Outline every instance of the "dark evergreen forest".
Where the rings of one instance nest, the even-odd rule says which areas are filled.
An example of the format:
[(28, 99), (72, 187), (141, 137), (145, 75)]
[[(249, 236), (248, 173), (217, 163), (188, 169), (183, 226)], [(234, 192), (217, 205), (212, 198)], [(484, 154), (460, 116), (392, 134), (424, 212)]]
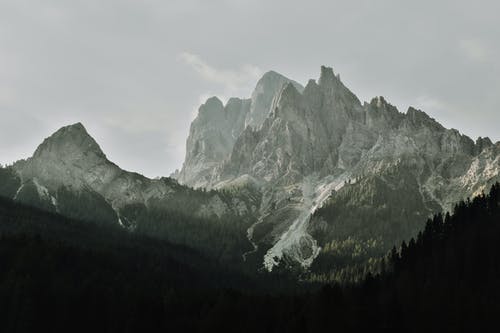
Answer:
[(394, 248), (381, 263), (380, 274), (367, 274), (356, 284), (312, 284), (293, 282), (284, 275), (252, 276), (234, 270), (209, 256), (186, 247), (105, 225), (84, 223), (5, 199), (0, 199), (0, 323), (2, 332), (31, 332), (35, 331), (70, 332), (102, 331), (109, 332), (318, 332), (322, 331), (353, 332), (376, 330), (414, 332), (433, 331), (468, 332), (497, 328), (500, 311), (500, 184), (495, 184), (489, 193), (457, 204), (452, 214), (438, 214), (428, 221), (418, 236)]

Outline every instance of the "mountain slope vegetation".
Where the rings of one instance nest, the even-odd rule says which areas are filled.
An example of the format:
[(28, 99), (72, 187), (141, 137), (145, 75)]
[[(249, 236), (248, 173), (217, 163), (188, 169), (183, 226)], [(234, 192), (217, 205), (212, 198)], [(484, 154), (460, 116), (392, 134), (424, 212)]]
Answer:
[(0, 316), (3, 330), (11, 332), (22, 332), (45, 329), (55, 332), (96, 330), (129, 332), (167, 330), (238, 332), (313, 332), (330, 329), (341, 332), (357, 332), (365, 330), (465, 332), (497, 326), (500, 268), (500, 184), (495, 184), (489, 193), (457, 204), (452, 215), (435, 215), (417, 237), (392, 250), (379, 276), (368, 275), (361, 283), (353, 285), (327, 285), (316, 291), (306, 291), (297, 286), (295, 292), (266, 293), (239, 276), (216, 269), (190, 250), (116, 230), (94, 233), (91, 224), (84, 224), (4, 199), (0, 200), (0, 257), (2, 261), (0, 280)]
[(246, 236), (246, 230), (254, 221), (253, 213), (260, 196), (249, 187), (237, 191), (196, 190), (182, 185), (170, 178), (149, 179), (139, 174), (123, 170), (107, 159), (99, 146), (82, 125), (78, 123), (60, 129), (41, 143), (31, 158), (19, 161), (5, 168), (0, 167), (0, 196), (51, 212), (84, 222), (91, 222), (109, 226), (118, 226), (131, 232), (136, 232), (175, 243), (189, 246), (231, 265), (242, 265), (242, 254), (252, 248)]

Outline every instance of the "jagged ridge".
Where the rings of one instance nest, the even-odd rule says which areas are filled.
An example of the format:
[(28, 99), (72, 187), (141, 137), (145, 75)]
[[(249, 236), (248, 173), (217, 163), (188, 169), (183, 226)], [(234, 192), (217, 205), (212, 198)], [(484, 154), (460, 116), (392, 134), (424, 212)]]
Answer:
[[(405, 191), (398, 186), (402, 173), (390, 178), (383, 176), (396, 170), (404, 170), (414, 186), (409, 191), (421, 201), (418, 209), (411, 212), (425, 216), (437, 210), (449, 210), (454, 203), (487, 187), (499, 178), (500, 162), (498, 150), (499, 144), (493, 145), (489, 139), (480, 139), (476, 142), (454, 130), (446, 129), (424, 112), (411, 107), (403, 114), (381, 97), (377, 97), (364, 104), (345, 86), (331, 68), (322, 66), (319, 81), (310, 80), (304, 89), (297, 89), (296, 85), (285, 82), (273, 97), (268, 115), (259, 127), (247, 126), (235, 141), (230, 153), (210, 165), (210, 171), (198, 185), (210, 188), (223, 187), (244, 176), (261, 184), (262, 198), (259, 222), (249, 230), (249, 237), (256, 245), (270, 250), (263, 261), (270, 271), (285, 256), (308, 267), (318, 252), (315, 240), (310, 237), (309, 217), (328, 197), (331, 191), (340, 191), (347, 181), (375, 177), (395, 191)], [(196, 139), (190, 134), (185, 168), (189, 168), (188, 158), (192, 153), (189, 148), (207, 139), (203, 137)], [(405, 238), (417, 229), (415, 225), (407, 228), (408, 232), (402, 232), (398, 237)], [(337, 222), (330, 221), (325, 228), (333, 227)], [(354, 229), (352, 237), (362, 235)], [(385, 244), (378, 249), (382, 251), (389, 245)]]

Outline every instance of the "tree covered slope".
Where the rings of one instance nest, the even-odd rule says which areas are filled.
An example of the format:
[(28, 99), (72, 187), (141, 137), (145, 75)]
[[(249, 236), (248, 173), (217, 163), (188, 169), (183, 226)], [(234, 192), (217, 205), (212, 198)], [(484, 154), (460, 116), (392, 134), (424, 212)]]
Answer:
[(452, 215), (437, 215), (428, 221), (425, 228), (416, 238), (404, 243), (390, 254), (380, 275), (366, 277), (362, 283), (351, 285), (328, 285), (316, 291), (308, 292), (296, 284), (295, 291), (268, 294), (240, 276), (225, 272), (203, 260), (195, 253), (184, 248), (130, 234), (118, 229), (94, 233), (92, 224), (82, 224), (42, 211), (25, 207), (11, 201), (0, 200), (0, 257), (2, 261), (0, 280), (0, 318), (3, 331), (20, 332), (47, 329), (54, 331), (121, 331), (125, 332), (177, 330), (200, 332), (212, 331), (225, 332), (315, 332), (329, 330), (344, 332), (375, 330), (418, 332), (426, 331), (453, 332), (469, 332), (497, 326), (500, 291), (500, 184), (495, 184), (489, 193), (457, 204)]

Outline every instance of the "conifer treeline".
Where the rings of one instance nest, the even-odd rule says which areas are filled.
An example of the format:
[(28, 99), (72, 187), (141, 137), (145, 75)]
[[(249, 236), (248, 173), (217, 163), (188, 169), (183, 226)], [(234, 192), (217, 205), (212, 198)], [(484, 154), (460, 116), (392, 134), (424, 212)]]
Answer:
[[(72, 222), (54, 214), (50, 215), (10, 202), (0, 201), (0, 222), (2, 232), (0, 248), (0, 325), (4, 332), (23, 332), (43, 329), (53, 331), (112, 331), (131, 332), (142, 331), (315, 332), (322, 331), (355, 332), (370, 330), (417, 332), (429, 331), (460, 332), (479, 331), (487, 327), (498, 328), (497, 318), (500, 313), (500, 184), (495, 184), (489, 193), (457, 204), (452, 215), (437, 215), (427, 222), (425, 229), (415, 239), (394, 248), (383, 272), (377, 276), (367, 276), (362, 283), (350, 286), (326, 285), (315, 291), (306, 291), (296, 284), (296, 292), (283, 289), (273, 293), (270, 280), (249, 280), (227, 272), (225, 267), (204, 264), (204, 260), (185, 249), (148, 239), (129, 235), (108, 236), (113, 233), (100, 229), (74, 229)], [(63, 223), (62, 229), (54, 237), (50, 224)]]

